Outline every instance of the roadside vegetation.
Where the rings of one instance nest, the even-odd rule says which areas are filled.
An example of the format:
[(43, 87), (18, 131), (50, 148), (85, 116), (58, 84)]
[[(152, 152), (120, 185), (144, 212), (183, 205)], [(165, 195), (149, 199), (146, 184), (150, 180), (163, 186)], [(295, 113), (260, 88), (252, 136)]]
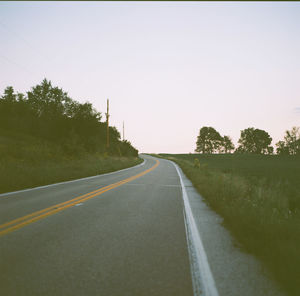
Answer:
[(300, 261), (300, 178), (300, 158), (293, 156), (276, 156), (236, 154), (221, 155), (203, 155), (187, 154), (177, 155), (159, 154), (162, 156), (176, 162), (210, 206), (214, 210), (224, 218), (224, 224), (238, 240), (244, 250), (253, 254), (262, 261), (274, 277), (290, 295), (299, 295)]
[(74, 179), (108, 172), (132, 166), (143, 161), (138, 157), (138, 152), (129, 141), (121, 141), (119, 131), (114, 127), (110, 127), (110, 144), (108, 149), (106, 145), (106, 123), (101, 121), (101, 113), (97, 112), (89, 102), (82, 104), (72, 99), (60, 88), (52, 86), (51, 82), (45, 79), (41, 84), (34, 87), (25, 94), (15, 93), (13, 87), (7, 87), (0, 99), (0, 193)]
[(233, 154), (217, 153), (215, 152), (224, 152), (224, 144), (216, 131), (209, 128), (202, 128), (197, 139), (196, 148), (202, 154), (159, 154), (162, 156), (178, 163), (186, 175), (211, 207), (224, 218), (224, 224), (235, 237), (243, 249), (253, 254), (262, 261), (278, 283), (286, 290), (289, 295), (299, 295), (300, 263), (300, 146), (299, 127), (286, 132), (284, 140), (276, 144), (278, 156), (273, 154), (273, 150), (270, 146), (271, 138), (265, 131), (251, 128), (241, 131), (241, 136), (238, 147)]

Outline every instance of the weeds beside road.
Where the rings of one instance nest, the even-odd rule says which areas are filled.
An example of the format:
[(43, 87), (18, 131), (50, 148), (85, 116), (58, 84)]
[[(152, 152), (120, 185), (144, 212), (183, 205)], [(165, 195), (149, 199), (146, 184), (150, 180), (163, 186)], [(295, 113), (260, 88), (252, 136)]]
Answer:
[(31, 137), (18, 135), (18, 137), (4, 136), (0, 137), (0, 193), (19, 190), (44, 185), (65, 181), (96, 175), (114, 171), (133, 166), (142, 162), (143, 160), (137, 157), (124, 157), (108, 156), (96, 153), (90, 154), (86, 153), (71, 157), (64, 154), (60, 146)]
[(178, 163), (184, 172), (211, 207), (224, 218), (224, 224), (238, 240), (244, 249), (259, 258), (271, 272), (274, 277), (290, 295), (299, 295), (300, 260), (300, 158), (291, 156), (287, 157), (259, 155), (203, 155), (183, 154), (179, 155), (159, 154)]

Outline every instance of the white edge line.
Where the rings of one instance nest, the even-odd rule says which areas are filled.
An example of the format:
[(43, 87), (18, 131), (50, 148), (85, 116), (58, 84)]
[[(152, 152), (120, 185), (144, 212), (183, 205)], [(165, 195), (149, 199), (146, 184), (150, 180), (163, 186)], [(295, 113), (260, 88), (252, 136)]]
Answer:
[[(178, 165), (171, 161), (175, 167), (179, 177), (181, 185), (184, 204), (184, 214), (186, 227), (188, 247), (190, 255), (190, 259), (195, 258), (197, 262), (191, 262), (192, 273), (192, 277), (194, 290), (194, 295), (203, 295), (202, 292), (204, 292), (204, 296), (219, 296), (214, 279), (212, 274), (201, 238), (194, 219), (189, 201), (183, 181), (181, 173)], [(200, 286), (203, 291), (198, 291)], [(192, 246), (188, 245), (192, 243)], [(193, 268), (193, 265), (197, 269)]]
[(57, 183), (30, 188), (17, 191), (9, 192), (0, 194), (0, 197), (2, 197), (14, 194), (30, 191), (40, 189), (46, 188), (54, 186), (66, 184), (80, 181), (92, 179), (103, 176), (105, 176), (117, 173), (131, 169), (139, 167), (145, 165), (146, 161), (146, 159), (144, 159), (144, 161), (142, 163), (135, 166), (108, 173), (96, 175), (94, 176), (86, 177), (78, 179), (67, 181)]

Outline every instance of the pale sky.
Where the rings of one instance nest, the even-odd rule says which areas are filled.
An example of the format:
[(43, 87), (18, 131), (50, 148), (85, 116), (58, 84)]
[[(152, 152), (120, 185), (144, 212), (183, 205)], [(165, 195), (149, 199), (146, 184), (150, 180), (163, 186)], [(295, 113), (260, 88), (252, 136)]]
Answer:
[(242, 129), (253, 127), (266, 130), (273, 139), (273, 144), (284, 137), (284, 131), (300, 124), (300, 2), (102, 2), (0, 2), (0, 94), (10, 84), (16, 91), (25, 92), (46, 78), (52, 81), (53, 85), (61, 87), (74, 99), (81, 102), (90, 101), (105, 118), (106, 98), (110, 98), (111, 123), (122, 132), (122, 122), (125, 121), (125, 137), (141, 152), (155, 152), (186, 153), (194, 151), (197, 134), (202, 126), (213, 126), (223, 135), (230, 135), (236, 144)]

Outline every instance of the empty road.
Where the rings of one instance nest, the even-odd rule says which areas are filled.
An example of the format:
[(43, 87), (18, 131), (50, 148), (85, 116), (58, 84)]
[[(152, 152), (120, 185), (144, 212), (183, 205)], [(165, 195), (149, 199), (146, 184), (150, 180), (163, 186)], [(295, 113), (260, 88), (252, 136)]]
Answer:
[(148, 157), (144, 165), (99, 177), (7, 195), (0, 196), (0, 295), (179, 295), (193, 295), (188, 251), (186, 240), (181, 191), (177, 173), (172, 164)]
[(187, 179), (172, 162), (144, 155), (144, 163), (135, 167), (112, 173), (13, 193), (0, 195), (0, 295), (10, 296), (15, 295), (27, 296), (54, 295), (110, 295), (114, 296), (123, 295), (158, 295), (202, 295), (207, 296), (236, 295), (251, 296), (282, 295), (274, 284), (264, 275), (258, 262), (250, 256), (242, 253), (235, 247), (231, 237), (221, 224), (222, 219), (209, 209)]

